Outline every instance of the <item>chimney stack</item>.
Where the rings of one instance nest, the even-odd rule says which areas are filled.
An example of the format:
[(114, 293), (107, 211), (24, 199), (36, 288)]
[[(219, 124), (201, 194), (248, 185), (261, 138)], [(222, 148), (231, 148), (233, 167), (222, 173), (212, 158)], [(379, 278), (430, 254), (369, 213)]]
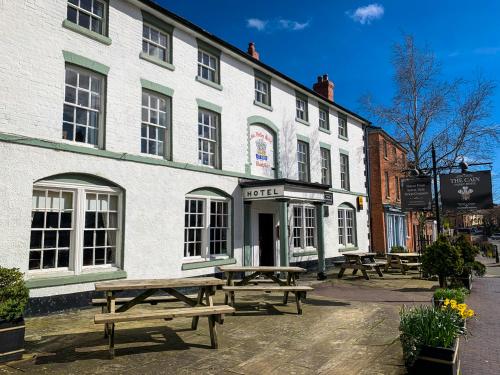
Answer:
[(259, 60), (259, 54), (256, 50), (255, 48), (255, 44), (254, 42), (250, 42), (248, 46), (248, 48), (247, 53), (253, 57), (254, 59)]
[(328, 79), (328, 75), (324, 74), (323, 76), (319, 76), (317, 77), (317, 81), (313, 86), (313, 90), (324, 97), (331, 101), (335, 100), (334, 99), (334, 83)]

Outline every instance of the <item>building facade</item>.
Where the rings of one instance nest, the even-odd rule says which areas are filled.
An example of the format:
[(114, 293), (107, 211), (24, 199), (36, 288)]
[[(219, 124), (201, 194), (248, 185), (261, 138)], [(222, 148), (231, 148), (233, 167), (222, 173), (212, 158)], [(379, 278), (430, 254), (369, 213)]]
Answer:
[(418, 226), (418, 221), (415, 213), (406, 213), (401, 210), (401, 197), (400, 182), (404, 175), (403, 171), (406, 167), (406, 150), (395, 140), (379, 127), (369, 127), (368, 132), (368, 142), (370, 189), (370, 205), (371, 239), (372, 249), (379, 253), (388, 253), (395, 247), (403, 247), (412, 251), (417, 250)]
[[(1, 40), (0, 87), (3, 97), (0, 106), (0, 209), (5, 213), (0, 220), (0, 266), (20, 268), (26, 275), (31, 297), (38, 298), (92, 291), (94, 281), (121, 278), (151, 278), (184, 277), (212, 274), (223, 264), (305, 264), (324, 272), (325, 264), (345, 251), (369, 249), (365, 151), (365, 133), (369, 121), (333, 102), (333, 83), (325, 76), (318, 78), (313, 91), (261, 62), (253, 44), (246, 53), (148, 0), (57, 0), (40, 2), (5, 2), (0, 13)], [(22, 32), (17, 32), (20, 18), (24, 20)]]

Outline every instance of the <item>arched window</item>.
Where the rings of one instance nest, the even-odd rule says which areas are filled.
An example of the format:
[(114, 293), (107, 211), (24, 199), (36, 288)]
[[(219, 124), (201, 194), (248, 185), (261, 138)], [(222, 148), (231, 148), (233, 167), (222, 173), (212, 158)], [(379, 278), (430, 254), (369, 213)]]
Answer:
[(86, 270), (119, 267), (121, 263), (121, 243), (123, 200), (123, 190), (115, 184), (95, 176), (78, 174), (62, 174), (40, 180), (35, 183), (33, 189), (29, 268), (31, 273), (50, 271), (67, 271), (74, 274), (78, 274)]
[(193, 190), (185, 196), (185, 206), (184, 249), (184, 257), (191, 259), (206, 259), (222, 257), (231, 255), (231, 236), (232, 214), (231, 199), (229, 195), (217, 189), (207, 188)]
[(339, 206), (338, 211), (338, 231), (339, 245), (346, 247), (352, 247), (356, 246), (357, 242), (356, 223), (356, 219), (355, 214), (356, 212), (354, 207), (347, 203), (344, 203)]

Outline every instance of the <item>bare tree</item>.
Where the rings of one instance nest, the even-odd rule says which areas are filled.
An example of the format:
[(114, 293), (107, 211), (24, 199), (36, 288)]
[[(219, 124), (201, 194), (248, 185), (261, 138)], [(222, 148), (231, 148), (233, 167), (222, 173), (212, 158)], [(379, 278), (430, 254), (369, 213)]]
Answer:
[(281, 177), (286, 178), (291, 178), (295, 175), (296, 171), (296, 127), (294, 119), (287, 119), (283, 114), (282, 128), (281, 129), (279, 150), (280, 149), (280, 162)]
[(418, 49), (412, 36), (405, 36), (403, 42), (395, 44), (393, 50), (393, 57), (395, 92), (391, 104), (387, 106), (373, 103), (371, 96), (367, 95), (361, 99), (363, 105), (380, 124), (393, 128), (397, 140), (409, 150), (408, 160), (417, 168), (426, 168), (430, 166), (431, 159), (430, 155), (431, 145), (434, 141), (439, 165), (450, 166), (465, 157), (471, 161), (488, 159), (492, 147), (496, 147), (500, 138), (500, 125), (487, 122), (491, 112), (491, 100), (495, 87), (494, 82), (486, 79), (480, 75), (472, 82), (459, 78), (449, 82), (441, 79), (441, 68), (433, 53), (427, 49)]

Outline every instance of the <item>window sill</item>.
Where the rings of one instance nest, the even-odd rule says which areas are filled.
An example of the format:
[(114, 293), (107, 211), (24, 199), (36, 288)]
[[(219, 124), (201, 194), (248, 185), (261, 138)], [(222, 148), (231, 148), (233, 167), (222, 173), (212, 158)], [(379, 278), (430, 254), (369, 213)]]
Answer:
[(217, 83), (210, 81), (196, 75), (195, 80), (201, 83), (221, 91), (223, 90), (223, 86)]
[(90, 30), (76, 24), (66, 19), (65, 19), (62, 24), (63, 27), (90, 38), (106, 45), (111, 45), (112, 41), (109, 37), (103, 35)]
[(327, 134), (331, 134), (331, 131), (328, 129), (326, 129), (319, 127), (319, 131), (323, 132)]
[(344, 247), (339, 249), (339, 252), (343, 252), (356, 251), (360, 249), (356, 246), (352, 247)]
[(342, 135), (339, 134), (338, 137), (340, 139), (347, 141), (349, 140), (348, 137), (346, 137)]
[(225, 265), (234, 264), (236, 263), (236, 259), (227, 257), (229, 258), (225, 258), (207, 260), (187, 262), (183, 264), (182, 265), (181, 269), (184, 270), (190, 270), (194, 269), (207, 268), (211, 267)]
[(318, 254), (317, 250), (300, 250), (298, 251), (294, 251), (292, 254), (293, 257), (298, 257), (307, 256), (318, 255)]
[(25, 281), (26, 286), (30, 289), (58, 286), (87, 283), (92, 282), (119, 279), (123, 279), (127, 277), (127, 273), (123, 270), (114, 270), (112, 271), (106, 271), (83, 273), (79, 275), (62, 276), (42, 277), (40, 276), (31, 278)]
[(139, 56), (140, 58), (149, 62), (155, 64), (159, 66), (167, 69), (173, 71), (175, 70), (175, 66), (172, 64), (150, 56), (146, 54), (143, 52), (141, 52)]
[(296, 117), (295, 120), (296, 121), (304, 125), (309, 126), (310, 126), (310, 123), (307, 121)]
[(253, 104), (260, 107), (270, 111), (273, 111), (273, 107), (257, 101), (255, 100), (254, 100)]

